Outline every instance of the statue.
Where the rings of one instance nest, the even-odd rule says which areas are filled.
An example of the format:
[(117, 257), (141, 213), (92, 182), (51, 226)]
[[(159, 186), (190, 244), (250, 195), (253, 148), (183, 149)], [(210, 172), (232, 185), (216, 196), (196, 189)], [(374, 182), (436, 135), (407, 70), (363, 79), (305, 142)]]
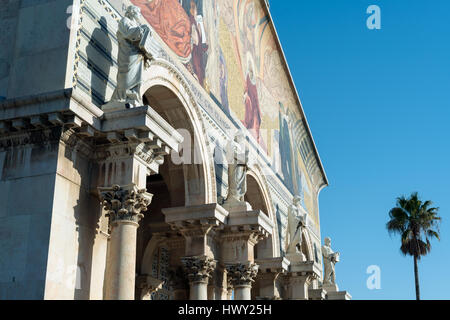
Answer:
[(302, 198), (298, 195), (293, 198), (293, 203), (288, 209), (288, 214), (287, 237), (289, 240), (289, 244), (287, 250), (287, 254), (291, 259), (297, 255), (301, 258), (301, 262), (306, 260), (301, 248), (302, 246), (302, 230), (306, 227), (307, 219), (307, 214), (301, 215), (301, 211), (300, 207)]
[(151, 34), (150, 29), (147, 25), (139, 24), (139, 18), (141, 15), (140, 8), (132, 5), (127, 7), (125, 15), (120, 21), (118, 25), (117, 37), (118, 41), (118, 63), (117, 86), (109, 102), (103, 106), (103, 110), (112, 109), (118, 109), (135, 107), (143, 105), (140, 90), (144, 66), (148, 66), (148, 62), (152, 59), (152, 55), (149, 53), (148, 44)]
[(339, 252), (334, 252), (331, 248), (331, 240), (328, 236), (324, 240), (324, 244), (322, 247), (322, 251), (324, 266), (324, 276), (323, 285), (326, 286), (335, 288), (335, 291), (337, 291), (335, 272), (335, 265), (339, 260)]
[(245, 202), (244, 197), (247, 191), (247, 180), (246, 176), (248, 168), (249, 151), (246, 143), (245, 136), (239, 131), (235, 136), (234, 141), (228, 145), (228, 152), (232, 157), (229, 162), (228, 169), (228, 194), (224, 204), (225, 207), (244, 205), (246, 210), (251, 208), (249, 204)]

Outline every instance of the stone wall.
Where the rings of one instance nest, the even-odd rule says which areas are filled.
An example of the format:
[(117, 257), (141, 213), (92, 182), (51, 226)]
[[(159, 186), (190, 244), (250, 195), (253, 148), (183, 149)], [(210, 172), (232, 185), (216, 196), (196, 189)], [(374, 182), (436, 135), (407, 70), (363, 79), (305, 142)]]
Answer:
[(68, 52), (71, 31), (68, 27), (71, 15), (68, 11), (74, 0), (41, 0), (37, 1), (29, 0), (24, 1), (14, 0), (2, 1), (0, 12), (0, 45), (2, 49), (0, 53), (0, 96), (8, 99), (28, 95), (53, 91), (67, 87), (66, 78), (66, 72), (68, 60)]
[[(0, 158), (0, 239), (0, 299), (10, 298), (33, 299), (42, 299), (44, 294), (52, 212), (58, 151), (58, 146), (57, 142), (32, 145), (26, 143), (28, 139), (33, 138), (31, 134), (20, 135), (15, 139), (1, 139)], [(13, 147), (3, 148), (6, 144), (17, 144)], [(34, 139), (40, 139), (37, 134)]]

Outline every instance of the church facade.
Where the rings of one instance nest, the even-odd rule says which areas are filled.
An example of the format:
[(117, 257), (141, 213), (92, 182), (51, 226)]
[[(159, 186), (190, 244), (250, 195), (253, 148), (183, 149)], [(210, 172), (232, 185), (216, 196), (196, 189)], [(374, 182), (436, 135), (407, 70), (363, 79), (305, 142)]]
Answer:
[[(321, 240), (318, 195), (328, 182), (265, 0), (59, 0), (25, 1), (9, 0), (0, 11), (0, 47), (5, 48), (0, 55), (0, 299), (137, 299), (152, 300), (169, 299), (218, 300), (241, 299), (351, 299), (347, 291), (340, 291), (335, 282), (334, 265), (340, 260), (327, 241), (324, 249)], [(134, 21), (129, 15), (130, 5), (138, 9), (139, 14)]]

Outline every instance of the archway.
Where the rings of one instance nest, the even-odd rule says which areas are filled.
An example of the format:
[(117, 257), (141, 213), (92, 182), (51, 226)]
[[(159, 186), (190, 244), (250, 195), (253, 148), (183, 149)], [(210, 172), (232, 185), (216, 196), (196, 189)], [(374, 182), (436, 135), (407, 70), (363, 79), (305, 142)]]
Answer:
[[(146, 102), (156, 111), (171, 125), (181, 133), (185, 138), (182, 154), (183, 160), (190, 159), (190, 164), (183, 166), (183, 172), (185, 179), (185, 205), (199, 205), (217, 202), (217, 192), (213, 157), (206, 131), (202, 119), (201, 110), (199, 106), (196, 102), (187, 82), (184, 77), (170, 62), (160, 59), (152, 60), (150, 67), (145, 71), (144, 79), (148, 79), (142, 85), (142, 94)], [(186, 134), (190, 134), (190, 139), (186, 139)]]
[(180, 153), (166, 156), (158, 174), (147, 178), (147, 191), (155, 195), (139, 229), (138, 241), (137, 275), (148, 276), (165, 281), (163, 288), (152, 298), (161, 299), (177, 299), (177, 288), (173, 287), (173, 279), (181, 265), (181, 258), (184, 254), (184, 238), (176, 232), (170, 229), (161, 210), (165, 208), (207, 204), (215, 202), (216, 189), (214, 169), (212, 165), (212, 156), (208, 151), (208, 141), (201, 118), (200, 112), (181, 74), (176, 71), (172, 65), (165, 61), (154, 61), (145, 74), (146, 81), (142, 85), (142, 93), (144, 102), (150, 106), (170, 125), (185, 137)]
[(309, 234), (309, 232), (305, 229), (303, 229), (302, 234), (302, 241), (301, 248), (302, 252), (305, 256), (308, 262), (309, 261), (314, 261), (314, 256), (312, 244)]
[(266, 239), (259, 242), (255, 247), (255, 259), (262, 259), (278, 257), (280, 254), (280, 250), (278, 233), (277, 220), (273, 209), (273, 205), (266, 180), (259, 166), (252, 166), (247, 173), (247, 192), (244, 199), (252, 206), (253, 210), (260, 210), (266, 214), (269, 217), (273, 224), (272, 235)]

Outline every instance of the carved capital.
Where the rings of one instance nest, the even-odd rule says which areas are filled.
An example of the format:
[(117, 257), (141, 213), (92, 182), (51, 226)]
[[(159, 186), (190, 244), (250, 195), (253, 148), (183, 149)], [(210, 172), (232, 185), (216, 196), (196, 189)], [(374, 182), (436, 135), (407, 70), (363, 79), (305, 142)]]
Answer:
[(182, 263), (188, 278), (189, 282), (207, 282), (210, 277), (211, 279), (212, 274), (215, 269), (217, 261), (211, 258), (204, 256), (196, 256), (192, 257), (185, 257), (181, 258)]
[(230, 284), (234, 287), (239, 286), (250, 285), (254, 282), (259, 269), (258, 265), (254, 263), (249, 263), (245, 264), (241, 263), (236, 264), (230, 264), (226, 265), (226, 268)]
[(147, 193), (145, 189), (138, 189), (135, 185), (131, 185), (123, 186), (115, 185), (106, 188), (100, 187), (98, 189), (102, 204), (107, 213), (106, 214), (110, 219), (111, 223), (122, 221), (132, 221), (138, 223), (143, 216), (143, 212), (145, 212), (150, 204), (152, 199), (153, 194)]

